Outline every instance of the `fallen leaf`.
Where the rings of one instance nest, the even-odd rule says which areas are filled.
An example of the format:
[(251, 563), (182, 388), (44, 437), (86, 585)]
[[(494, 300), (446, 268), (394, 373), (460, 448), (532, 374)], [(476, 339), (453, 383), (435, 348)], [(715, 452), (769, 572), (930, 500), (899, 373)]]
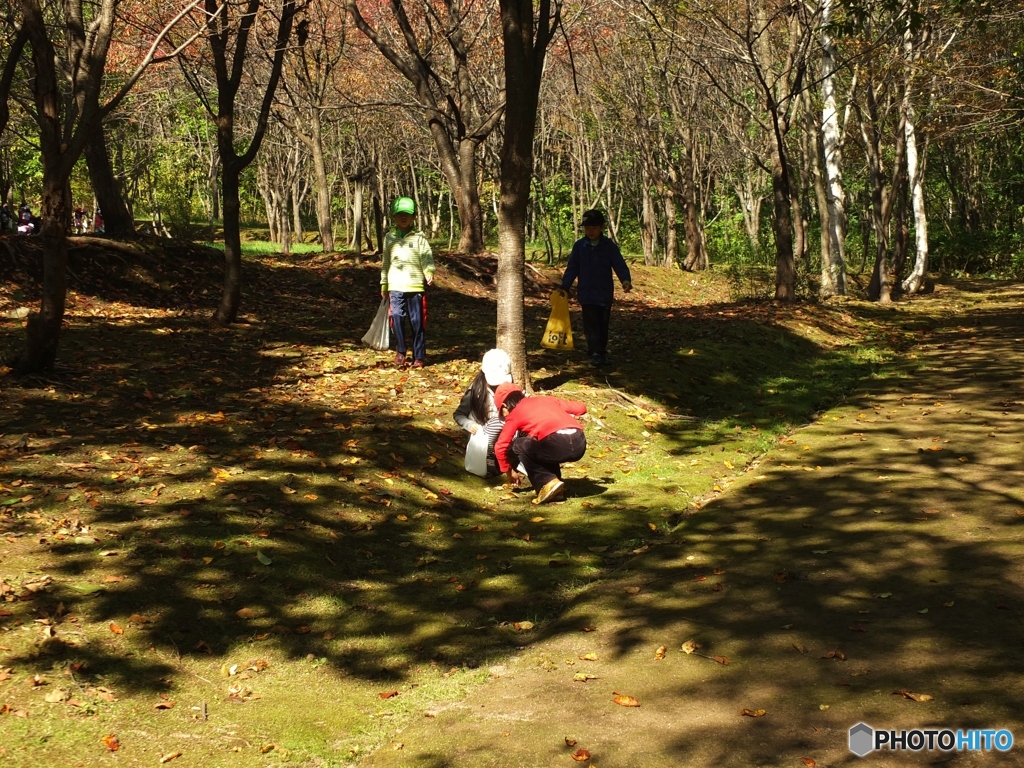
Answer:
[(845, 661), (846, 657), (844, 653), (840, 650), (836, 650), (832, 651), (829, 651), (820, 658), (827, 659), (832, 659), (836, 660)]
[(159, 759), (159, 763), (163, 764), (171, 761), (181, 756), (182, 752), (178, 751), (174, 751), (166, 754)]
[(379, 698), (387, 700), (396, 696), (400, 693), (398, 690), (393, 690), (389, 691), (381, 692), (378, 694)]
[(693, 653), (702, 646), (694, 640), (690, 640), (683, 643), (681, 647), (681, 650), (688, 655)]
[(251, 608), (247, 607), (244, 607), (236, 611), (236, 616), (243, 619), (251, 619), (256, 616), (256, 612)]
[(58, 688), (50, 691), (45, 695), (44, 700), (49, 703), (59, 703), (64, 701), (69, 697), (69, 693), (63, 689)]
[(110, 734), (103, 737), (102, 741), (105, 747), (110, 751), (117, 751), (120, 746), (118, 736)]
[(730, 663), (728, 658), (717, 654), (714, 658), (714, 662), (715, 661), (723, 665), (727, 665)]
[(260, 563), (268, 567), (272, 562), (271, 558), (270, 558), (261, 551), (257, 549), (257, 558)]
[(667, 650), (667, 646), (661, 646), (656, 649), (654, 656), (656, 660), (663, 660), (666, 656)]
[(635, 595), (640, 594), (641, 588), (636, 586), (629, 586), (624, 589), (625, 593), (631, 595)]
[(640, 702), (635, 697), (626, 695), (618, 694), (616, 691), (616, 694), (613, 698), (614, 703), (618, 704), (625, 707), (640, 707)]
[(809, 768), (815, 768), (816, 764), (815, 759), (805, 757), (800, 759), (806, 767), (807, 766)]
[(754, 717), (754, 718), (763, 716), (767, 713), (765, 709), (752, 710), (745, 708), (739, 713), (743, 716)]
[(928, 694), (917, 693), (906, 689), (900, 689), (892, 692), (893, 695), (900, 695), (907, 699), (917, 702), (925, 702), (933, 700), (934, 697)]
[(175, 703), (172, 701), (161, 701), (154, 705), (154, 710), (168, 710), (174, 707)]
[(564, 739), (566, 745), (571, 748), (576, 746), (578, 742), (574, 739), (569, 738), (567, 735)]
[(795, 641), (792, 645), (796, 650), (802, 654), (807, 653), (807, 648), (802, 644)]
[(115, 623), (112, 623), (108, 626), (111, 632), (117, 635), (123, 635), (124, 631), (122, 627)]
[(534, 629), (534, 624), (529, 621), (523, 621), (521, 622), (515, 622), (513, 625), (514, 628), (520, 631), (528, 631)]
[(573, 677), (573, 682), (586, 682), (593, 679), (600, 679), (596, 676), (585, 673), (579, 672), (581, 673), (575, 673)]
[(586, 749), (581, 748), (574, 752), (571, 756), (574, 761), (580, 762), (584, 762), (590, 759), (591, 755)]
[(589, 661), (595, 661), (599, 658), (596, 653), (592, 652), (578, 656), (580, 660)]

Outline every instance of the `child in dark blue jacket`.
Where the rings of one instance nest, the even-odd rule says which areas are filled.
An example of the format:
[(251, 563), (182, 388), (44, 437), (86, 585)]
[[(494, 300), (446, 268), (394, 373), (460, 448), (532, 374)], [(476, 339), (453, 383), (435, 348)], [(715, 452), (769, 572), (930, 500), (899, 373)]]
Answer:
[(632, 288), (630, 271), (616, 243), (603, 234), (605, 222), (604, 214), (598, 210), (588, 210), (583, 214), (582, 223), (585, 235), (574, 244), (560, 287), (567, 292), (578, 278), (577, 300), (581, 306), (584, 330), (591, 362), (595, 366), (609, 365), (610, 361), (607, 355), (608, 332), (614, 295), (613, 271), (619, 278), (624, 292), (629, 292)]

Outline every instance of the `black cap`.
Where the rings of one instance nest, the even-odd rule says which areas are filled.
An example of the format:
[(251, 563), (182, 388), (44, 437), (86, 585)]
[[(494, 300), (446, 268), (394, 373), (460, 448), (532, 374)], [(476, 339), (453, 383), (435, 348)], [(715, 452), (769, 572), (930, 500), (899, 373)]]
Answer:
[(582, 216), (582, 226), (600, 226), (605, 224), (605, 218), (603, 213), (600, 210), (592, 209), (584, 212)]

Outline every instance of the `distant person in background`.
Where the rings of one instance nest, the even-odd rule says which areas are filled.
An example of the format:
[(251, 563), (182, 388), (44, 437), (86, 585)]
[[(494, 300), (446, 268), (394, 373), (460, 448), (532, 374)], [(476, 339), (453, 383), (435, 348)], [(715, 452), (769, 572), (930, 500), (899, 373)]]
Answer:
[(605, 222), (604, 214), (598, 210), (587, 210), (581, 218), (585, 236), (574, 244), (560, 287), (567, 292), (578, 278), (577, 299), (581, 307), (584, 332), (592, 365), (601, 366), (610, 364), (607, 349), (611, 309), (614, 298), (613, 271), (619, 277), (624, 292), (629, 292), (632, 288), (630, 271), (616, 243), (603, 234)]
[(22, 234), (33, 234), (36, 230), (36, 225), (34, 221), (30, 206), (23, 200), (19, 208), (18, 223), (17, 231)]
[(0, 233), (7, 233), (11, 228), (12, 214), (8, 205), (5, 201), (0, 208)]
[(510, 357), (503, 349), (490, 349), (483, 357), (481, 368), (462, 397), (459, 405), (453, 415), (454, 419), (462, 429), (471, 435), (483, 430), (487, 437), (486, 476), (491, 477), (500, 473), (494, 451), (495, 443), (503, 425), (494, 404), (494, 392), (498, 386), (512, 382)]
[(408, 197), (398, 197), (392, 205), (393, 226), (384, 238), (381, 273), (381, 295), (390, 297), (391, 328), (395, 337), (397, 352), (394, 362), (399, 366), (406, 366), (408, 348), (404, 324), (407, 317), (412, 331), (413, 368), (423, 368), (426, 364), (426, 307), (425, 288), (432, 285), (435, 268), (431, 247), (426, 237), (414, 227), (416, 208), (414, 200)]
[(80, 235), (85, 233), (86, 229), (86, 213), (81, 205), (75, 207), (73, 215), (73, 225), (75, 233)]
[(93, 225), (93, 231), (96, 233), (100, 233), (104, 232), (104, 223), (102, 213), (98, 207), (95, 212), (94, 220)]

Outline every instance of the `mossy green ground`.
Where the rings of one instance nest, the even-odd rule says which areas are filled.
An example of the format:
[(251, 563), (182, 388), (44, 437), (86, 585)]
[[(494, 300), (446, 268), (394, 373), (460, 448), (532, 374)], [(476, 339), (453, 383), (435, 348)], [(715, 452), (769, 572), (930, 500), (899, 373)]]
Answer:
[[(532, 696), (525, 669), (554, 680), (553, 669), (568, 669), (560, 643), (577, 644), (580, 622), (592, 622), (603, 645), (625, 632), (639, 633), (614, 653), (654, 653), (639, 640), (681, 609), (650, 585), (692, 583), (702, 602), (743, 596), (730, 612), (767, 611), (778, 589), (804, 588), (814, 555), (789, 553), (766, 564), (763, 542), (819, 535), (796, 526), (822, 502), (816, 465), (793, 487), (790, 517), (732, 520), (717, 506), (735, 498), (756, 499), (761, 464), (785, 451), (804, 460), (804, 424), (854, 424), (858, 414), (830, 410), (861, 386), (918, 374), (887, 362), (895, 352), (919, 345), (942, 313), (957, 315), (953, 288), (894, 311), (854, 302), (828, 306), (730, 302), (727, 287), (714, 279), (634, 266), (635, 291), (613, 311), (612, 369), (593, 370), (580, 353), (529, 352), (534, 387), (587, 401), (588, 454), (567, 470), (567, 501), (535, 508), (527, 495), (473, 478), (462, 471), (463, 438), (450, 416), (494, 336), (493, 261), (442, 256), (437, 288), (429, 295), (428, 368), (403, 372), (358, 343), (376, 308), (376, 264), (312, 255), (248, 260), (242, 322), (225, 330), (205, 322), (219, 293), (215, 264), (200, 249), (83, 279), (72, 296), (58, 369), (45, 377), (3, 380), (2, 494), (0, 680), (5, 765), (151, 764), (178, 751), (173, 765), (346, 765), (397, 759), (401, 765), (454, 765), (471, 752), (478, 765), (568, 764), (572, 760), (538, 735), (519, 733), (514, 759), (499, 732), (489, 763), (468, 747), (420, 744), (402, 734), (421, 734), (497, 684), (514, 685), (517, 696)], [(530, 270), (528, 328), (539, 339), (556, 271)], [(886, 538), (864, 535), (850, 559), (870, 571), (882, 558), (903, 557)], [(30, 300), (34, 283), (20, 272), (12, 275), (6, 300)], [(594, 765), (673, 765), (671, 750), (660, 759), (594, 758)], [(758, 622), (748, 623), (744, 642), (786, 644)], [(565, 701), (544, 695), (534, 703), (550, 712), (571, 712)], [(20, 322), (6, 321), (1, 334), (10, 345), (20, 341)], [(914, 642), (931, 644), (927, 624)], [(710, 628), (701, 639), (718, 654)], [(116, 755), (103, 742), (117, 736)]]

